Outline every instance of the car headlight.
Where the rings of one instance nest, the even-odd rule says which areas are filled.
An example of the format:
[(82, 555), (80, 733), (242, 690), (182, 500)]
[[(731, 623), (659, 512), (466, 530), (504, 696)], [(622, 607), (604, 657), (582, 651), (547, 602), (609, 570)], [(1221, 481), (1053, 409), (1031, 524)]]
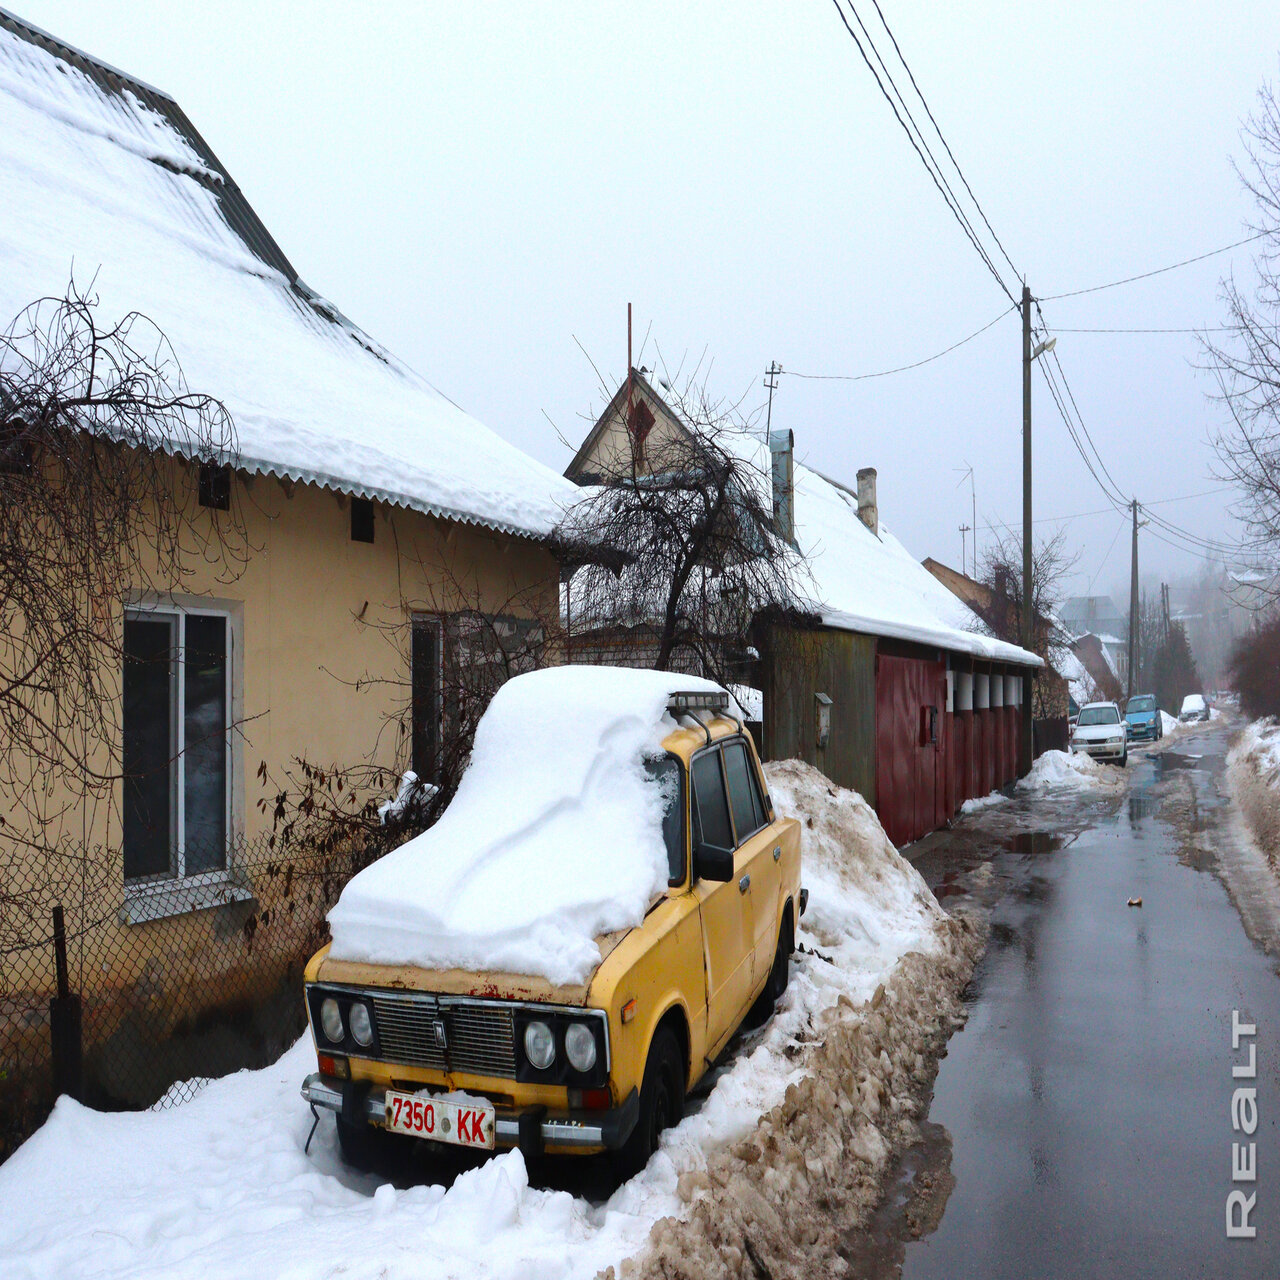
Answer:
[(579, 1072), (586, 1073), (595, 1065), (597, 1055), (596, 1040), (591, 1028), (584, 1023), (576, 1022), (570, 1025), (565, 1033), (565, 1051), (571, 1065)]
[(368, 1006), (360, 1001), (351, 1005), (349, 1011), (349, 1021), (352, 1038), (361, 1046), (367, 1047), (373, 1044), (373, 1026)]
[(545, 1070), (550, 1067), (555, 1058), (555, 1042), (553, 1034), (547, 1023), (540, 1021), (532, 1021), (526, 1026), (524, 1034), (524, 1049), (527, 1060), (536, 1070)]
[(341, 1044), (345, 1038), (345, 1031), (340, 1008), (337, 1001), (331, 997), (327, 997), (322, 1002), (320, 1011), (322, 1029), (327, 1039), (335, 1044)]

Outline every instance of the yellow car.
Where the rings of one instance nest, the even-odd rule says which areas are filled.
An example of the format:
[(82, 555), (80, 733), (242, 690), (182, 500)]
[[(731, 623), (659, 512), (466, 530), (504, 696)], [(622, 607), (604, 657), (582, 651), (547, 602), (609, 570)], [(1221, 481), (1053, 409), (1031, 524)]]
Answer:
[(643, 765), (659, 788), (669, 884), (654, 895), (640, 924), (595, 937), (601, 959), (585, 981), (559, 984), (528, 974), (336, 960), (327, 946), (310, 961), (305, 972), (306, 1005), (320, 1068), (301, 1085), (307, 1102), (335, 1113), (341, 1149), (349, 1163), (366, 1167), (394, 1134), (483, 1151), (517, 1147), (527, 1156), (611, 1151), (624, 1174), (644, 1166), (663, 1129), (680, 1121), (687, 1095), (751, 1013), (763, 1020), (786, 988), (797, 920), (807, 901), (801, 886), (800, 826), (776, 816), (751, 738), (728, 712), (728, 694), (699, 685), (697, 692), (673, 691)]

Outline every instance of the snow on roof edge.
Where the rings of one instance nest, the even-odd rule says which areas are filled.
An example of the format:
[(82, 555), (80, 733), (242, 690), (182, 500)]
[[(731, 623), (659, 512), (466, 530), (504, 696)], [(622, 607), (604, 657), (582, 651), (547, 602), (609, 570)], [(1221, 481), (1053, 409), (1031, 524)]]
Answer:
[(933, 628), (869, 618), (841, 610), (824, 610), (819, 614), (822, 624), (833, 628), (929, 645), (970, 654), (975, 657), (1026, 666), (1043, 667), (1045, 662), (1038, 655), (998, 639), (943, 626)]

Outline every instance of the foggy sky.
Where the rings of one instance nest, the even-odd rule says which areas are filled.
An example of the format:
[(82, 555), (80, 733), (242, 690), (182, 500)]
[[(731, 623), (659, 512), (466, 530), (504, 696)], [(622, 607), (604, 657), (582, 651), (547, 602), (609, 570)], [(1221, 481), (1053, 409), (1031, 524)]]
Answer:
[[(591, 360), (612, 388), (626, 371), (626, 303), (635, 304), (637, 364), (700, 367), (715, 394), (758, 411), (769, 360), (798, 373), (863, 374), (923, 359), (970, 333), (1010, 306), (946, 209), (829, 3), (435, 4), (168, 4), (153, 0), (3, 0), (24, 18), (174, 95), (236, 180), (304, 279), (466, 409), (542, 461), (562, 470), (579, 444), (604, 399)], [(1241, 239), (1251, 208), (1230, 166), (1259, 83), (1276, 74), (1280, 13), (1274, 4), (930, 4), (881, 0), (908, 62), (997, 234), (1038, 297), (1139, 273)], [(1021, 328), (1012, 313), (975, 341), (923, 369), (858, 383), (782, 377), (772, 421), (795, 431), (799, 458), (849, 484), (860, 466), (878, 467), (881, 517), (915, 554), (957, 563), (971, 499), (960, 470), (975, 467), (979, 525), (1021, 525)], [(1057, 348), (1081, 413), (1120, 488), (1147, 503), (1218, 488), (1209, 440), (1221, 421), (1191, 335), (1062, 334)], [(1137, 284), (1043, 306), (1052, 327), (1183, 327), (1221, 323), (1220, 277), (1251, 278), (1248, 248)], [(1061, 516), (1105, 508), (1038, 376), (1034, 384), (1036, 517)], [(1082, 556), (1073, 590), (1127, 592), (1129, 534), (1116, 514), (1072, 520), (1068, 536)], [(1223, 491), (1155, 508), (1167, 518), (1215, 537), (1239, 537)], [(1143, 533), (1143, 576), (1182, 577), (1198, 562)]]

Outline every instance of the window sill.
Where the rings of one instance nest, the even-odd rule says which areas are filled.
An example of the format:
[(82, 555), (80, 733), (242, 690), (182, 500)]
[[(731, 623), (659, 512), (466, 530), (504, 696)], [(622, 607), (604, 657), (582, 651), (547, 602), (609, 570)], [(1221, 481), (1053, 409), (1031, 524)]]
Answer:
[(254, 894), (244, 877), (234, 872), (203, 876), (190, 880), (169, 880), (136, 885), (126, 885), (124, 902), (119, 911), (120, 924), (135, 925), (236, 903), (254, 900)]

